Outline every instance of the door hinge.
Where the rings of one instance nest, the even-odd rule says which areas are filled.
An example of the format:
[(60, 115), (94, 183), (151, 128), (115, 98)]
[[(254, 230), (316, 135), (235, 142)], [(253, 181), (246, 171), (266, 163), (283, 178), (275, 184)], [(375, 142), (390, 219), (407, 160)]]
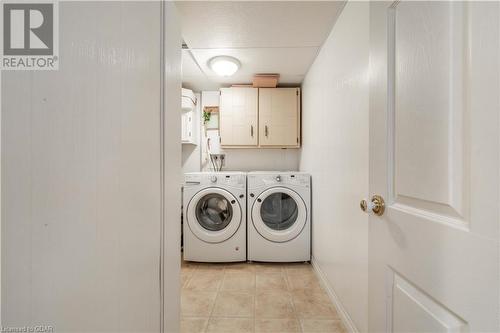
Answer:
[(296, 95), (298, 96), (299, 95), (299, 91), (297, 89), (296, 91)]
[(297, 136), (297, 143), (299, 143), (299, 138)]

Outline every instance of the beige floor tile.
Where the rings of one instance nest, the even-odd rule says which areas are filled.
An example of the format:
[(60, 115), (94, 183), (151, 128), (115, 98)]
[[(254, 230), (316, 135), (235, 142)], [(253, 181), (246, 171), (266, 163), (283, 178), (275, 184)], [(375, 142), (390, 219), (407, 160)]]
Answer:
[(346, 332), (340, 320), (329, 320), (307, 319), (301, 319), (302, 328), (302, 332), (307, 333), (342, 333)]
[(209, 318), (184, 317), (182, 318), (181, 319), (181, 333), (201, 333), (205, 332), (208, 322)]
[(249, 333), (253, 332), (254, 328), (254, 320), (251, 318), (210, 318), (208, 326), (206, 333)]
[(211, 314), (215, 301), (217, 293), (215, 292), (203, 292), (195, 291), (183, 290), (181, 294), (181, 316), (202, 317), (207, 317)]
[(286, 292), (278, 292), (265, 291), (257, 293), (255, 303), (255, 318), (269, 318), (276, 319), (293, 318), (295, 317), (293, 303), (290, 295)]
[(196, 266), (196, 271), (199, 272), (223, 272), (226, 266), (226, 264), (218, 263), (198, 263)]
[(181, 268), (190, 268), (188, 267), (195, 268), (198, 264), (199, 263), (189, 261), (182, 260), (181, 263)]
[(287, 276), (288, 285), (291, 290), (306, 290), (310, 292), (315, 291), (323, 291), (317, 279), (314, 275), (301, 275), (293, 274)]
[(255, 271), (255, 267), (253, 264), (245, 262), (241, 262), (243, 263), (229, 263), (225, 265), (225, 271), (228, 272), (253, 272)]
[(306, 274), (311, 275), (315, 274), (312, 268), (312, 265), (307, 263), (292, 263), (284, 266), (284, 268), (285, 272), (289, 275), (301, 275)]
[(300, 324), (299, 324), (298, 320), (294, 319), (255, 319), (255, 333), (292, 333), (301, 332)]
[(311, 291), (307, 290), (301, 290), (295, 290), (291, 291), (292, 296), (298, 300), (307, 301), (316, 301), (321, 302), (330, 303), (330, 299), (326, 293), (322, 290), (315, 290)]
[(188, 282), (192, 275), (193, 274), (184, 274), (182, 271), (181, 274), (181, 287), (184, 288), (185, 288)]
[(197, 267), (197, 265), (195, 264), (183, 262), (182, 264), (181, 262), (181, 272), (190, 272), (194, 271)]
[(188, 262), (182, 262), (181, 267), (181, 286), (184, 287), (186, 286), (188, 281), (196, 270), (196, 265)]
[(275, 274), (284, 272), (283, 267), (283, 265), (279, 263), (252, 263), (255, 267), (255, 271), (258, 273), (273, 273)]
[(221, 287), (221, 291), (240, 291), (253, 292), (255, 288), (255, 274), (252, 272), (242, 272), (236, 271), (234, 272), (230, 271), (225, 273)]
[(218, 291), (220, 285), (222, 281), (224, 275), (222, 271), (217, 272), (209, 271), (200, 271), (196, 270), (191, 277), (184, 288), (188, 290), (209, 291)]
[(253, 317), (254, 313), (254, 295), (250, 293), (234, 292), (226, 292), (220, 291), (217, 296), (212, 314), (212, 316), (219, 317)]
[(288, 290), (288, 288), (285, 275), (279, 274), (264, 274), (256, 273), (256, 287), (257, 291), (264, 290), (271, 290), (275, 291), (280, 290), (284, 291)]
[(271, 332), (275, 333), (298, 332), (322, 332), (341, 333), (345, 332), (337, 314), (328, 296), (323, 290), (310, 265), (302, 263), (294, 264), (237, 263), (233, 264), (210, 264), (182, 262), (181, 271), (181, 279), (183, 283), (181, 302), (181, 312), (183, 317), (181, 321), (182, 332), (214, 332), (218, 333)]
[(312, 319), (339, 319), (338, 315), (336, 311), (331, 303), (314, 300), (310, 300), (302, 298), (298, 298), (294, 295), (292, 296), (294, 307), (296, 313), (299, 318)]

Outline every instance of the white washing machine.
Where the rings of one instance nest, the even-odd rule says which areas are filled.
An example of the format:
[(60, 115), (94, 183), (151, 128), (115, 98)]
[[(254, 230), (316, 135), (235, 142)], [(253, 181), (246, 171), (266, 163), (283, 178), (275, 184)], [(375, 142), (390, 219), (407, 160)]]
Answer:
[(186, 173), (183, 194), (183, 238), (184, 260), (202, 262), (229, 262), (246, 261), (246, 174), (239, 172), (205, 172), (200, 173)]
[(248, 210), (247, 214), (248, 244), (248, 260), (270, 262), (290, 262), (309, 261), (311, 257), (311, 183), (309, 174), (298, 172), (249, 172), (247, 176)]

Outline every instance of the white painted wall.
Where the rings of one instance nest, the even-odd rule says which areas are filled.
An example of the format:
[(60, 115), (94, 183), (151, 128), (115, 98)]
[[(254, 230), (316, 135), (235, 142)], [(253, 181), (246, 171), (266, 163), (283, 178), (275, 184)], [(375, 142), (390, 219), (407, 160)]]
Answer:
[(224, 151), (226, 155), (226, 165), (225, 170), (246, 171), (266, 171), (270, 170), (285, 171), (294, 171), (298, 170), (300, 153), (300, 149), (225, 149)]
[[(241, 171), (272, 170), (294, 171), (298, 170), (299, 165), (300, 149), (242, 149), (235, 148), (231, 149), (223, 149), (226, 156), (226, 165), (223, 170)], [(204, 106), (219, 106), (219, 91), (202, 91), (202, 111)], [(202, 128), (202, 147), (201, 162), (202, 170), (207, 171), (211, 170), (211, 166), (206, 151), (206, 133)], [(208, 135), (218, 135), (218, 131), (208, 131)]]
[[(176, 90), (166, 96), (166, 139), (172, 140), (167, 146), (167, 163), (162, 164), (161, 147), (161, 6), (160, 2), (60, 2), (60, 67), (59, 71), (15, 72), (2, 72), (2, 207), (8, 207), (2, 211), (2, 326), (53, 325), (56, 332), (158, 332), (160, 328), (160, 267), (162, 219), (162, 199), (171, 204), (165, 206), (167, 234), (178, 241), (180, 196), (179, 188), (170, 186), (162, 198), (161, 178), (163, 170), (170, 175), (164, 180), (180, 182), (180, 134), (177, 119), (180, 106), (180, 49), (178, 63), (167, 64), (167, 91)], [(164, 290), (171, 328), (178, 327), (179, 241), (167, 243), (165, 250), (169, 288)], [(179, 50), (180, 38), (178, 33), (173, 47)], [(168, 115), (175, 106), (174, 116)]]
[[(207, 152), (207, 140), (209, 137), (215, 139), (218, 137), (219, 130), (206, 130), (203, 124), (200, 127), (201, 130), (200, 137), (201, 152), (200, 159), (201, 171), (209, 171), (213, 170), (212, 166), (209, 159)], [(205, 106), (219, 106), (219, 102), (220, 96), (219, 91), (201, 91), (201, 114), (203, 114), (203, 110)], [(226, 165), (223, 170), (229, 170)], [(200, 117), (201, 121), (203, 122), (203, 117)]]
[(368, 98), (369, 94), (368, 79), (369, 53), (369, 12), (368, 3), (358, 2), (348, 2), (333, 29), (308, 73), (303, 84), (303, 146), (300, 161), (300, 170), (312, 173), (312, 230), (313, 257), (331, 293), (336, 295), (338, 301), (348, 320), (360, 331), (367, 331), (367, 272), (368, 218), (359, 208), (359, 200), (367, 195), (368, 187)]

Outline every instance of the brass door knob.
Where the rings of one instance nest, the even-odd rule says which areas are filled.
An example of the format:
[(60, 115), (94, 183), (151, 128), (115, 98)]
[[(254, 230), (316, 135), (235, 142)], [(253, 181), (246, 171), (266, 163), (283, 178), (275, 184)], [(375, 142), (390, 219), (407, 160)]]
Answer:
[(361, 200), (360, 205), (361, 210), (367, 213), (373, 213), (378, 216), (382, 216), (385, 210), (385, 203), (384, 199), (380, 196), (378, 195), (374, 195), (371, 199), (370, 203), (369, 201), (368, 203), (365, 199)]

